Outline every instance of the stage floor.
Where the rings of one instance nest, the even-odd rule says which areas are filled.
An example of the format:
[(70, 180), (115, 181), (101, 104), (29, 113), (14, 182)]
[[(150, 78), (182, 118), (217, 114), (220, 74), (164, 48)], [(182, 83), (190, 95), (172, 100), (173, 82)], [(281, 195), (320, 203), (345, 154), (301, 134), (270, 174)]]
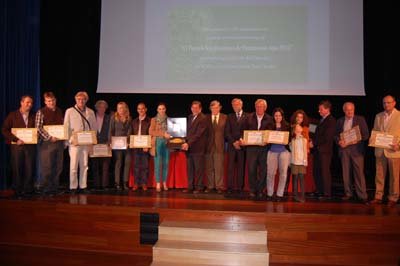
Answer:
[[(226, 223), (251, 223), (264, 224), (268, 232), (268, 246), (270, 254), (270, 265), (397, 265), (400, 261), (400, 209), (399, 205), (392, 208), (382, 205), (367, 206), (360, 203), (333, 201), (323, 202), (310, 198), (304, 203), (293, 202), (290, 196), (283, 202), (259, 201), (248, 200), (247, 194), (235, 194), (223, 195), (215, 193), (186, 194), (179, 190), (171, 190), (158, 193), (151, 189), (147, 191), (121, 191), (94, 192), (74, 195), (66, 194), (50, 197), (35, 196), (30, 199), (17, 200), (6, 198), (0, 199), (0, 211), (2, 223), (0, 227), (0, 259), (1, 265), (55, 265), (151, 265), (152, 245), (140, 245), (140, 213), (154, 213), (159, 215), (160, 220), (195, 221)], [(61, 256), (64, 262), (58, 261)]]

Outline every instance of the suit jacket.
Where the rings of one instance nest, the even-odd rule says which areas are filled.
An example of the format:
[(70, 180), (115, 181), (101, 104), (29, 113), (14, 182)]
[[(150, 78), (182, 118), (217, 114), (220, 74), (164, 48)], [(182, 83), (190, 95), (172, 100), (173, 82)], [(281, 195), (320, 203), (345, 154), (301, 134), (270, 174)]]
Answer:
[(107, 144), (110, 138), (109, 134), (110, 132), (110, 116), (109, 114), (105, 114), (103, 119), (103, 123), (100, 132), (97, 131), (97, 136), (99, 145), (100, 144)]
[(21, 113), (18, 108), (18, 110), (9, 113), (3, 123), (2, 128), (2, 133), (5, 139), (6, 143), (7, 144), (11, 144), (11, 142), (16, 142), (19, 140), (18, 139), (15, 135), (11, 133), (11, 129), (14, 128), (23, 128), (27, 127), (30, 128), (34, 128), (35, 126), (35, 115), (33, 111), (29, 112), (28, 117), (28, 125), (26, 126)]
[(208, 124), (208, 130), (209, 134), (207, 150), (208, 153), (216, 152), (217, 153), (223, 153), (224, 151), (225, 139), (225, 135), (224, 133), (227, 120), (227, 115), (225, 114), (220, 113), (217, 125), (214, 127), (212, 123), (212, 115), (210, 114), (206, 115), (206, 119)]
[[(389, 121), (388, 122), (386, 129), (384, 129), (384, 112), (378, 113), (375, 117), (374, 126), (374, 130), (385, 132), (392, 135), (399, 136), (400, 138), (400, 112), (396, 109), (394, 109), (391, 117)], [(383, 155), (383, 154), (388, 158), (400, 158), (400, 151), (393, 151), (390, 149), (375, 148), (375, 156), (379, 157)]]
[(239, 120), (237, 120), (236, 113), (232, 113), (227, 116), (227, 120), (225, 130), (225, 137), (227, 141), (229, 146), (231, 146), (234, 142), (239, 140), (243, 135), (243, 130), (245, 129), (247, 117), (248, 117), (248, 113), (242, 112), (242, 115)]
[(205, 154), (207, 147), (209, 135), (208, 129), (208, 125), (206, 117), (203, 113), (199, 113), (193, 122), (193, 116), (192, 114), (188, 116), (187, 131), (186, 141), (189, 146), (188, 154), (189, 153)]
[[(352, 127), (359, 126), (360, 131), (362, 140), (356, 144), (350, 145), (344, 148), (339, 147), (339, 156), (343, 150), (350, 150), (352, 154), (364, 154), (365, 152), (365, 141), (368, 140), (369, 136), (369, 130), (365, 119), (363, 116), (355, 115), (353, 119)], [(343, 131), (344, 124), (345, 120), (345, 117), (342, 117), (337, 120), (336, 126), (335, 141), (337, 143), (338, 143), (340, 139), (340, 135)]]
[(321, 153), (332, 153), (334, 138), (336, 131), (336, 119), (330, 114), (317, 126), (315, 134), (313, 143), (316, 150)]

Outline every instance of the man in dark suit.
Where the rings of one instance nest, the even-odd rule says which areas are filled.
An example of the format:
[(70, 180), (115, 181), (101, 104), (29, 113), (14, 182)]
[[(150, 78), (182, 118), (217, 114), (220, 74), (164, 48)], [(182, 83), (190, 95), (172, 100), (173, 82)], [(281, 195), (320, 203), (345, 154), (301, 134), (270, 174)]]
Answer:
[(201, 102), (197, 101), (193, 101), (191, 105), (191, 109), (192, 113), (188, 118), (187, 131), (186, 142), (181, 146), (182, 150), (187, 151), (187, 160), (188, 188), (182, 192), (188, 192), (199, 193), (203, 188), (203, 182), (205, 163), (205, 155), (207, 146), (208, 136), (208, 130), (206, 116), (202, 112), (202, 107)]
[[(110, 115), (105, 113), (108, 108), (107, 102), (103, 100), (98, 100), (95, 105), (96, 112), (95, 114), (97, 126), (97, 138), (98, 144), (108, 144), (110, 137)], [(109, 185), (109, 169), (111, 158), (109, 157), (95, 157), (91, 159), (93, 176), (95, 189), (100, 190), (107, 189)]]
[[(267, 160), (267, 148), (264, 146), (246, 146), (246, 154), (248, 171), (248, 175), (250, 186), (250, 197), (253, 198), (257, 197), (262, 198), (264, 195), (263, 191), (264, 191), (266, 182)], [(272, 117), (266, 113), (267, 108), (267, 104), (266, 100), (262, 99), (257, 99), (255, 103), (255, 112), (251, 114), (247, 117), (246, 124), (244, 127), (247, 130), (272, 130), (274, 125)], [(242, 139), (241, 144), (243, 145), (247, 145)]]
[(245, 154), (244, 149), (240, 145), (240, 140), (243, 135), (243, 131), (248, 114), (243, 111), (243, 103), (241, 99), (235, 98), (231, 102), (234, 113), (229, 114), (227, 120), (225, 130), (225, 137), (228, 143), (227, 152), (228, 150), (228, 182), (227, 187), (229, 193), (233, 190), (239, 191), (243, 189), (244, 181), (245, 158)]
[(206, 118), (208, 124), (209, 140), (208, 138), (206, 157), (206, 172), (208, 181), (207, 188), (205, 191), (207, 193), (216, 188), (218, 193), (221, 194), (225, 189), (223, 180), (224, 176), (224, 155), (225, 139), (224, 132), (227, 119), (227, 115), (219, 112), (222, 107), (219, 101), (214, 100), (210, 104), (210, 108), (211, 114), (207, 115)]
[(23, 140), (20, 139), (12, 133), (12, 128), (35, 128), (35, 114), (31, 111), (33, 104), (33, 98), (27, 94), (21, 97), (19, 109), (8, 114), (2, 125), (2, 133), (7, 144), (13, 143), (10, 148), (11, 154), (10, 158), (12, 171), (13, 187), (15, 191), (15, 194), (17, 198), (28, 196), (33, 192), (33, 179), (35, 171), (36, 145), (29, 144), (25, 144)]
[(331, 188), (332, 180), (330, 167), (332, 158), (334, 137), (336, 130), (336, 120), (331, 114), (331, 103), (326, 100), (320, 102), (319, 107), (319, 113), (322, 118), (316, 129), (314, 140), (312, 141), (312, 145), (314, 148), (314, 177), (316, 184), (318, 196), (322, 200), (326, 199), (330, 199), (331, 195)]
[[(346, 102), (343, 106), (343, 111), (345, 116), (338, 119), (336, 126), (335, 140), (339, 147), (339, 156), (341, 160), (345, 195), (342, 199), (345, 201), (349, 200), (353, 197), (351, 176), (350, 174), (351, 168), (353, 175), (355, 188), (357, 196), (362, 202), (367, 203), (368, 197), (366, 191), (366, 185), (364, 171), (365, 142), (369, 137), (369, 132), (367, 124), (364, 117), (355, 114), (355, 105), (351, 102)], [(361, 140), (356, 143), (347, 144), (339, 135), (343, 132), (349, 130), (358, 125), (361, 135)]]

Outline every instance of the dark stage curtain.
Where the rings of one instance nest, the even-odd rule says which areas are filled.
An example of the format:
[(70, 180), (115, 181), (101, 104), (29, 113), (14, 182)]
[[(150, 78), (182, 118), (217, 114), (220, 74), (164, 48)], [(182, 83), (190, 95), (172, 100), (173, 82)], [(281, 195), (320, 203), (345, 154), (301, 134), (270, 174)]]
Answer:
[[(0, 74), (1, 98), (2, 104), (0, 105), (1, 119), (1, 124), (9, 112), (17, 109), (19, 106), (20, 96), (27, 94), (32, 95), (35, 100), (34, 107), (35, 111), (40, 104), (39, 54), (40, 0), (0, 0), (0, 31), (1, 35), (0, 42)], [(0, 149), (0, 189), (5, 189), (9, 187), (10, 182), (9, 159), (9, 149), (4, 143), (4, 139), (2, 135)]]

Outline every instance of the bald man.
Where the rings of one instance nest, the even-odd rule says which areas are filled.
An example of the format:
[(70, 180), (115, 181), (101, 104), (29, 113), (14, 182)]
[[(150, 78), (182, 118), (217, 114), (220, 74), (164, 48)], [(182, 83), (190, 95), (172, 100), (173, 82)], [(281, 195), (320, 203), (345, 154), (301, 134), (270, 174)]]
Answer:
[[(389, 192), (387, 205), (391, 207), (395, 206), (399, 197), (399, 185), (400, 163), (400, 148), (398, 140), (397, 142), (387, 149), (379, 148), (375, 148), (376, 168), (375, 184), (376, 186), (375, 199), (370, 202), (372, 204), (381, 204), (384, 194), (384, 185), (387, 168), (389, 168)], [(374, 130), (384, 132), (391, 135), (400, 136), (400, 112), (395, 108), (396, 104), (396, 100), (393, 96), (389, 95), (384, 97), (382, 102), (383, 104), (384, 111), (377, 114), (374, 123)]]

